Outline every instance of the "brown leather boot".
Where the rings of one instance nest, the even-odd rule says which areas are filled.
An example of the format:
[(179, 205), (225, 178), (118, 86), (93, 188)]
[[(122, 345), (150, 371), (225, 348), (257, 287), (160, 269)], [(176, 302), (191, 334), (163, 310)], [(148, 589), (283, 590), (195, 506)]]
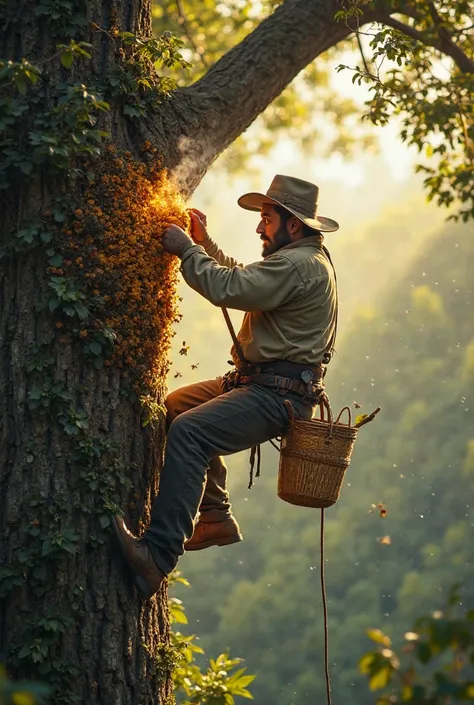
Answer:
[(200, 550), (212, 546), (223, 546), (228, 545), (242, 541), (243, 538), (238, 524), (234, 517), (229, 517), (221, 521), (213, 522), (198, 521), (192, 537), (189, 541), (185, 542), (184, 547), (186, 551)]
[(127, 528), (121, 516), (115, 515), (112, 520), (112, 525), (120, 546), (122, 554), (127, 565), (133, 575), (134, 582), (142, 597), (148, 598), (158, 591), (162, 583), (166, 576), (157, 567), (151, 555), (150, 550), (146, 544), (134, 536)]

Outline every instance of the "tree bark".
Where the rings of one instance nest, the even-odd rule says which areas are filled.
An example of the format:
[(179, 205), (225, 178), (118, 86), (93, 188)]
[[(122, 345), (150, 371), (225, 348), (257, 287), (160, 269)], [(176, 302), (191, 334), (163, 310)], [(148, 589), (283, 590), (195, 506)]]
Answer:
[[(140, 601), (129, 578), (107, 524), (112, 502), (125, 510), (129, 525), (137, 532), (148, 520), (151, 501), (156, 493), (165, 434), (163, 419), (144, 428), (139, 404), (123, 394), (127, 381), (119, 369), (96, 370), (85, 357), (80, 343), (58, 344), (53, 321), (44, 304), (48, 290), (46, 249), (35, 247), (0, 258), (0, 661), (6, 660), (13, 677), (45, 681), (53, 687), (54, 703), (98, 705), (164, 705), (172, 702), (167, 586), (151, 601)], [(42, 17), (35, 13), (40, 3), (9, 0), (1, 7), (0, 34), (0, 57), (15, 61), (25, 58), (40, 66), (57, 52), (56, 44), (68, 38), (52, 36)], [(16, 230), (48, 210), (61, 190), (58, 180), (39, 177), (25, 187), (19, 179), (16, 187), (0, 193), (0, 247)], [(131, 1), (97, 0), (86, 3), (87, 21), (107, 26), (114, 15), (122, 30), (150, 36), (151, 30), (151, 5), (149, 0)], [(71, 68), (73, 82), (86, 82), (105, 72), (115, 62), (111, 38), (86, 26), (82, 39), (93, 43), (93, 60)], [(89, 418), (88, 441), (91, 445), (79, 457), (76, 436), (67, 437), (57, 423), (63, 392), (72, 396), (67, 402)], [(128, 148), (132, 142), (127, 120), (112, 108), (107, 120), (118, 148)], [(28, 401), (33, 383), (49, 385), (50, 408), (32, 410)], [(71, 75), (57, 63), (48, 70), (51, 83), (69, 80)], [(163, 404), (166, 383), (163, 378), (156, 402)], [(31, 363), (38, 367), (32, 382)]]
[[(36, 346), (50, 344), (54, 360), (53, 382), (76, 392), (72, 403), (88, 413), (90, 436), (115, 440), (124, 475), (133, 483), (131, 488), (122, 488), (109, 464), (110, 455), (84, 471), (98, 475), (97, 483), (111, 482), (115, 499), (133, 518), (136, 529), (140, 516), (146, 521), (151, 498), (156, 493), (161, 445), (164, 439), (163, 426), (142, 428), (136, 406), (122, 397), (123, 381), (119, 372), (96, 371), (84, 362), (80, 351), (71, 347), (54, 345), (50, 322), (37, 309), (45, 289), (43, 260), (34, 256), (18, 257), (0, 269), (0, 294), (2, 305), (0, 324), (0, 386), (2, 403), (0, 457), (1, 478), (0, 483), (0, 565), (13, 573), (14, 589), (4, 591), (1, 603), (0, 651), (14, 664), (14, 675), (59, 683), (56, 702), (131, 705), (164, 703), (171, 692), (170, 673), (158, 679), (156, 657), (168, 638), (167, 597), (166, 589), (148, 603), (138, 600), (110, 535), (103, 532), (93, 511), (95, 486), (81, 478), (84, 468), (75, 463), (70, 450), (58, 428), (28, 409), (27, 396), (29, 386), (24, 364)], [(71, 549), (60, 547), (48, 553), (48, 539), (73, 530)], [(37, 644), (38, 656), (35, 664), (35, 651), (22, 656), (22, 649)], [(2, 587), (8, 587), (8, 575), (4, 573)], [(130, 512), (132, 500), (137, 508)]]

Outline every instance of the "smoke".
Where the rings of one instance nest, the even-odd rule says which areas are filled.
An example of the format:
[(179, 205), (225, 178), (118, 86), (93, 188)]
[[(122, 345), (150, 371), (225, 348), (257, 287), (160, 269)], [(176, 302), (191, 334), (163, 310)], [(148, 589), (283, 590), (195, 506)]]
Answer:
[(218, 155), (218, 149), (213, 143), (212, 138), (201, 137), (198, 139), (182, 136), (178, 142), (177, 149), (179, 156), (177, 165), (168, 173), (173, 184), (185, 199), (191, 196), (212, 163)]

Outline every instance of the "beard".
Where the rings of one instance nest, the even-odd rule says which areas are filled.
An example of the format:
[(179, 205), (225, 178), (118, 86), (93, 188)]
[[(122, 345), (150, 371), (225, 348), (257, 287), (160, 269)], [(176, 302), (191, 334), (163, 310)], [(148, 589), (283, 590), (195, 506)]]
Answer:
[(262, 256), (264, 258), (276, 252), (283, 247), (291, 243), (292, 242), (291, 238), (286, 229), (287, 227), (281, 226), (275, 235), (272, 241), (265, 238), (263, 239)]

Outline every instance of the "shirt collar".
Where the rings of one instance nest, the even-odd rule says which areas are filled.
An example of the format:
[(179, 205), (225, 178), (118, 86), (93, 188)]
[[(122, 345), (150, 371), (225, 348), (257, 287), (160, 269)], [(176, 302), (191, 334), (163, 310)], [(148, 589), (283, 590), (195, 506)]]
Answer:
[(324, 240), (323, 234), (317, 234), (315, 235), (302, 238), (285, 246), (281, 248), (277, 252), (284, 250), (311, 245), (318, 247), (321, 247)]

